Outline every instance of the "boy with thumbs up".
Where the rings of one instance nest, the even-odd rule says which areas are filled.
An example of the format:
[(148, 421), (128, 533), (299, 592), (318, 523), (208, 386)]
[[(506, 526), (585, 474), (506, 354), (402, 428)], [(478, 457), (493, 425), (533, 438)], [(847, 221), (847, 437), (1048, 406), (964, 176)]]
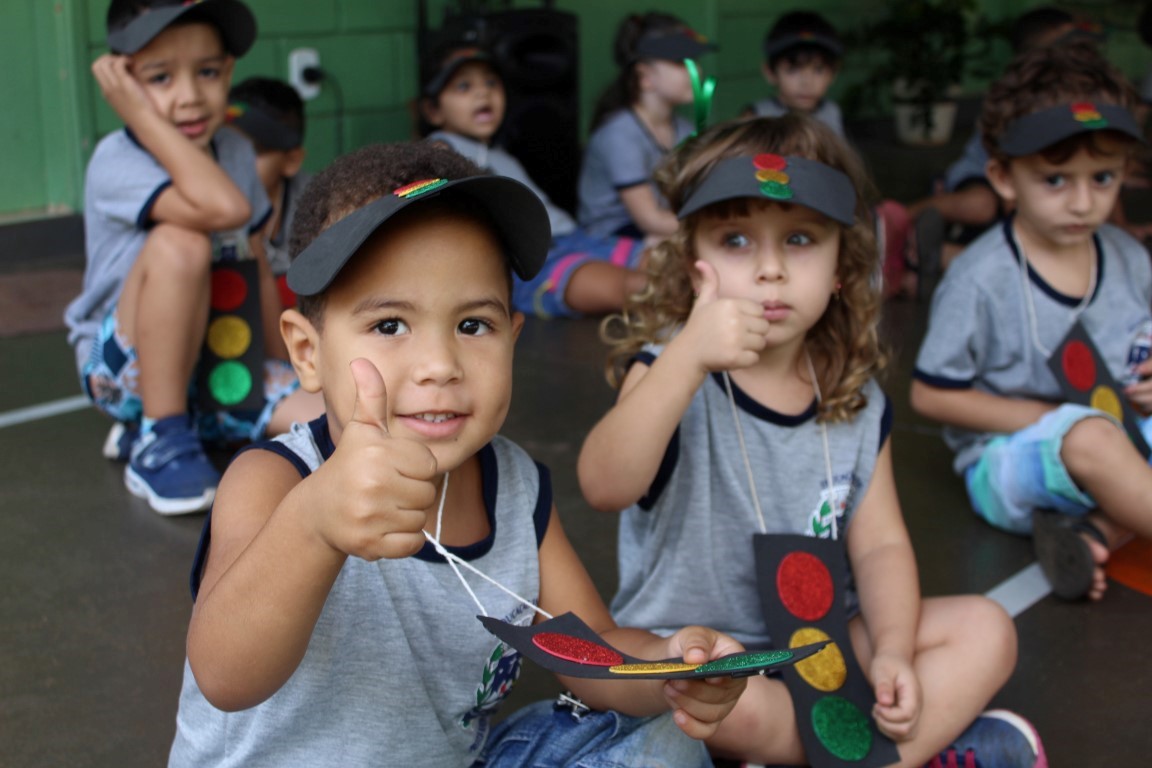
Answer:
[[(511, 273), (530, 278), (542, 263), (550, 238), (547, 214), (530, 189), (508, 178), (484, 176), (469, 160), (429, 144), (372, 145), (340, 159), (314, 179), (302, 201), (293, 234), (289, 283), (300, 304), (282, 315), (281, 330), (304, 389), (323, 393), (328, 415), (238, 455), (223, 477), (193, 573), (196, 596), (171, 766), (217, 765), (477, 765), (570, 764), (591, 754), (613, 764), (711, 765), (702, 741), (731, 710), (744, 687), (743, 680), (617, 682), (562, 679), (594, 711), (575, 718), (543, 701), (493, 727), (490, 718), (519, 675), (520, 657), (476, 621), (477, 603), (492, 617), (523, 626), (535, 621), (533, 603), (554, 616), (571, 610), (615, 647), (642, 658), (682, 657), (699, 663), (741, 649), (733, 639), (697, 626), (667, 636), (617, 628), (565, 536), (552, 502), (549, 473), (498, 433), (511, 402), (513, 348), (524, 318), (511, 309)], [(501, 586), (473, 576), (444, 558), (440, 546)]]

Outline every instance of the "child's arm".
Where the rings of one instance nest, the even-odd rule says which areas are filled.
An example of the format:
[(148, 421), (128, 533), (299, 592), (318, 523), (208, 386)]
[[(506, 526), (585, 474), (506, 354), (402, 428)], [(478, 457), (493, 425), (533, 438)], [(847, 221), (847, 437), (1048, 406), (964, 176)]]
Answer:
[(358, 391), (355, 410), (332, 457), (305, 480), (283, 458), (264, 451), (245, 452), (233, 462), (221, 481), (213, 510), (211, 548), (188, 633), (188, 659), (201, 691), (216, 708), (234, 710), (255, 706), (279, 690), (300, 664), (327, 596), (349, 554), (369, 560), (409, 556), (423, 547), (424, 510), (434, 504), (436, 460), (426, 446), (413, 441), (390, 438), (384, 426), (387, 410), (383, 379), (370, 363), (358, 359), (351, 364)]
[(145, 90), (131, 72), (131, 57), (105, 53), (92, 64), (92, 71), (106, 100), (143, 145), (169, 173), (173, 183), (164, 189), (153, 204), (151, 215), (153, 220), (172, 223), (205, 232), (225, 230), (243, 226), (251, 218), (251, 207), (242, 193), (210, 154), (200, 149), (154, 108)]
[(640, 230), (649, 235), (655, 235), (663, 238), (672, 234), (678, 229), (679, 223), (674, 214), (660, 205), (648, 182), (620, 190), (619, 195), (632, 220)]
[[(572, 612), (613, 646), (634, 656), (645, 659), (683, 658), (690, 663), (703, 662), (743, 650), (742, 646), (732, 638), (702, 627), (688, 627), (665, 639), (646, 631), (617, 627), (589, 576), (567, 538), (554, 508), (540, 550), (540, 607), (554, 615)], [(613, 709), (635, 716), (654, 715), (671, 708), (677, 725), (690, 737), (706, 739), (735, 705), (746, 685), (746, 679), (724, 678), (704, 680), (648, 680), (626, 681), (560, 677), (561, 682), (592, 708)]]
[(632, 366), (625, 378), (616, 404), (596, 425), (585, 440), (578, 461), (578, 476), (585, 498), (592, 507), (604, 511), (618, 511), (635, 502), (647, 491), (656, 475), (663, 453), (693, 396), (709, 372), (746, 367), (757, 361), (769, 327), (760, 305), (750, 300), (720, 299), (718, 281), (713, 267), (702, 261), (696, 265), (702, 276), (696, 301), (688, 321), (650, 367), (638, 363)]
[(958, 427), (981, 432), (1010, 433), (1015, 432), (1034, 423), (1047, 412), (1054, 409), (1057, 405), (1037, 400), (1003, 397), (973, 388), (953, 389), (937, 387), (917, 379), (912, 382), (910, 394), (911, 405), (916, 412), (927, 418)]
[(867, 672), (877, 699), (873, 715), (881, 731), (896, 741), (906, 740), (914, 735), (922, 707), (920, 685), (913, 668), (920, 607), (919, 581), (913, 550), (901, 513), (894, 483), (890, 438), (881, 450), (866, 493), (847, 528), (847, 548), (859, 596), (861, 617), (866, 628), (872, 659)]

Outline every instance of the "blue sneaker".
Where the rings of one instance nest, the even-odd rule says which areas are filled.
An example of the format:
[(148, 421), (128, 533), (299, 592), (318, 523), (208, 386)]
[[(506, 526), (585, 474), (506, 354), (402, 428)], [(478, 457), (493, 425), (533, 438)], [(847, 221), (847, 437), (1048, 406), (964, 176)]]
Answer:
[(129, 460), (133, 446), (140, 434), (138, 425), (116, 421), (113, 424), (105, 440), (102, 450), (103, 456), (111, 461), (124, 462)]
[(1042, 743), (1034, 727), (1027, 720), (1012, 712), (1005, 710), (988, 710), (981, 714), (956, 740), (949, 748), (926, 764), (925, 768), (1048, 768), (1048, 763)]
[(220, 477), (205, 454), (197, 433), (192, 429), (185, 414), (158, 420), (152, 430), (138, 439), (133, 447), (125, 475), (126, 486), (134, 495), (146, 499), (153, 510), (164, 515), (184, 514), (206, 510), (211, 506)]

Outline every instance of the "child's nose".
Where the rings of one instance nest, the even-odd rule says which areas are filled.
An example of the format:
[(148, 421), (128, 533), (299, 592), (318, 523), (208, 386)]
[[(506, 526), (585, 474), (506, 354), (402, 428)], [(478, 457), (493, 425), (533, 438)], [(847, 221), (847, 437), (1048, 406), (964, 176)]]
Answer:
[(756, 279), (760, 282), (776, 281), (782, 279), (786, 274), (783, 256), (775, 247), (766, 247), (761, 249), (756, 263), (757, 267)]
[(454, 340), (438, 336), (434, 338), (427, 339), (420, 352), (420, 358), (413, 370), (415, 380), (419, 383), (445, 384), (459, 379), (461, 375), (461, 369)]

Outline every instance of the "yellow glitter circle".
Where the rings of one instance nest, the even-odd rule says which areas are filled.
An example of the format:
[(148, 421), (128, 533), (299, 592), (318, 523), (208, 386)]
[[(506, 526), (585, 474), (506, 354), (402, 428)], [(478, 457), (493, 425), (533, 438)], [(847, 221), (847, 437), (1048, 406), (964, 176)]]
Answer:
[(247, 350), (251, 343), (252, 333), (249, 324), (241, 318), (231, 315), (226, 315), (215, 319), (210, 325), (207, 332), (207, 344), (214, 354), (223, 359), (232, 359), (240, 356)]
[(775, 182), (783, 184), (787, 184), (790, 180), (789, 175), (782, 171), (771, 169), (762, 169), (757, 171), (756, 176), (757, 180), (764, 182)]
[[(830, 642), (826, 647), (812, 656), (797, 662), (794, 668), (809, 685), (818, 690), (828, 692), (837, 690), (844, 685), (847, 675), (847, 667), (843, 656), (836, 643)], [(805, 627), (794, 632), (789, 642), (789, 647), (794, 648), (825, 641), (830, 641), (830, 636), (817, 628)]]
[(609, 668), (610, 672), (623, 675), (636, 674), (690, 672), (696, 669), (701, 665), (672, 662), (651, 662), (649, 663), (636, 663), (613, 666)]
[(1122, 406), (1116, 393), (1112, 388), (1102, 385), (1098, 385), (1093, 391), (1090, 398), (1090, 406), (1105, 412), (1113, 416), (1119, 420), (1123, 419)]

